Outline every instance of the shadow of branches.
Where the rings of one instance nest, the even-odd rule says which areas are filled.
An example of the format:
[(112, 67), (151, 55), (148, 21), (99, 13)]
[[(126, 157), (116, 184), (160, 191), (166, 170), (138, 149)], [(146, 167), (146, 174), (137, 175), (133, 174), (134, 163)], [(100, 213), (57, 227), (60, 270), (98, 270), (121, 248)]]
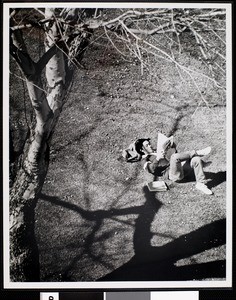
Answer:
[[(217, 247), (226, 243), (226, 220), (224, 219), (215, 221), (185, 235), (183, 235), (176, 239), (170, 237), (174, 240), (160, 247), (155, 247), (151, 245), (151, 239), (155, 233), (151, 233), (151, 224), (157, 212), (163, 204), (156, 198), (156, 194), (149, 191), (147, 187), (143, 187), (143, 192), (146, 200), (144, 204), (139, 206), (118, 209), (114, 208), (107, 210), (102, 210), (88, 211), (74, 204), (65, 202), (56, 197), (49, 196), (42, 194), (41, 199), (48, 201), (55, 205), (58, 205), (76, 212), (85, 220), (94, 222), (92, 231), (87, 238), (84, 247), (83, 253), (87, 253), (93, 260), (103, 264), (110, 270), (114, 267), (110, 263), (106, 262), (106, 257), (98, 257), (93, 254), (92, 250), (95, 234), (100, 228), (105, 219), (114, 219), (118, 216), (125, 216), (131, 214), (137, 214), (133, 238), (134, 256), (126, 263), (109, 274), (99, 279), (98, 281), (139, 281), (146, 280), (150, 281), (167, 280), (171, 281), (188, 280), (199, 280), (207, 278), (223, 278), (226, 274), (226, 264), (225, 260), (213, 261), (199, 264), (195, 264), (180, 266), (176, 266), (177, 261), (191, 256), (212, 248)], [(81, 253), (72, 259), (64, 270), (62, 276), (62, 281), (70, 281), (70, 272), (81, 257)]]
[[(150, 228), (151, 223), (154, 216), (153, 212), (149, 210), (148, 218), (144, 215), (148, 212), (145, 209), (150, 201), (157, 201), (155, 198), (155, 193), (150, 192), (145, 186), (143, 190), (146, 200), (143, 209), (136, 221), (134, 236), (134, 242), (135, 254), (131, 260), (116, 270), (100, 279), (98, 281), (137, 281), (146, 280), (150, 281), (167, 280), (171, 281), (190, 280), (199, 280), (209, 278), (222, 278), (226, 276), (226, 264), (225, 260), (213, 261), (199, 264), (195, 264), (180, 266), (175, 265), (178, 260), (197, 254), (209, 249), (226, 244), (226, 220), (224, 219), (215, 221), (185, 235), (183, 235), (169, 243), (159, 247), (155, 247), (151, 246), (150, 242), (152, 235)], [(160, 202), (156, 202), (160, 205)]]
[[(103, 223), (105, 219), (109, 219), (113, 220), (117, 222), (121, 222), (126, 223), (126, 221), (119, 220), (115, 217), (121, 216), (134, 215), (140, 215), (144, 207), (143, 205), (132, 207), (118, 209), (116, 208), (112, 208), (108, 210), (98, 210), (92, 211), (86, 210), (82, 208), (77, 205), (67, 202), (61, 200), (60, 198), (52, 196), (48, 196), (42, 193), (40, 196), (41, 199), (51, 203), (54, 205), (60, 206), (69, 210), (73, 211), (77, 213), (86, 221), (92, 222), (92, 228), (91, 232), (87, 235), (86, 239), (82, 246), (79, 242), (80, 241), (72, 243), (74, 247), (83, 248), (82, 252), (81, 252), (69, 261), (67, 267), (63, 271), (59, 279), (61, 281), (71, 281), (70, 273), (76, 264), (81, 258), (84, 254), (90, 257), (92, 261), (99, 263), (103, 265), (110, 270), (114, 269), (111, 263), (108, 262), (105, 255), (95, 255), (93, 249), (93, 244), (96, 239), (95, 235), (100, 230)], [(110, 235), (114, 235), (114, 233), (111, 228), (103, 238), (105, 239), (109, 238)], [(156, 212), (153, 208), (152, 212), (153, 218)], [(50, 277), (53, 274), (49, 274), (48, 276)], [(150, 206), (150, 204), (146, 204), (146, 206)], [(149, 222), (146, 223), (149, 224)]]

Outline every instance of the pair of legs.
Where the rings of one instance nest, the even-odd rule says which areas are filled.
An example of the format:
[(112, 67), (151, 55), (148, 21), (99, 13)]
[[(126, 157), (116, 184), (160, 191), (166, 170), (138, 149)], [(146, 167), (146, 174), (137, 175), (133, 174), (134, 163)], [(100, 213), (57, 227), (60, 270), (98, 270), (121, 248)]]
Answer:
[(193, 168), (197, 183), (198, 182), (206, 183), (205, 182), (205, 175), (203, 169), (203, 164), (201, 158), (201, 157), (196, 155), (196, 151), (188, 151), (186, 152), (180, 153), (176, 153), (171, 156), (170, 160), (169, 179), (173, 181), (181, 181), (184, 177), (184, 171), (182, 163), (186, 161), (190, 161), (190, 165), (192, 169)]
[[(193, 150), (194, 151), (189, 151), (181, 153), (173, 153), (170, 159), (169, 175), (169, 179), (176, 182), (181, 181), (184, 177), (184, 173), (183, 162), (188, 161), (190, 162), (190, 166), (194, 171), (195, 176), (197, 184), (196, 183), (196, 188), (202, 191), (206, 194), (212, 194), (211, 190), (207, 188), (205, 184), (206, 180), (205, 174), (203, 168), (203, 162), (201, 158), (202, 155), (199, 155), (197, 151)], [(199, 153), (203, 153), (209, 154), (207, 153), (211, 150), (206, 148), (203, 152), (199, 151)]]

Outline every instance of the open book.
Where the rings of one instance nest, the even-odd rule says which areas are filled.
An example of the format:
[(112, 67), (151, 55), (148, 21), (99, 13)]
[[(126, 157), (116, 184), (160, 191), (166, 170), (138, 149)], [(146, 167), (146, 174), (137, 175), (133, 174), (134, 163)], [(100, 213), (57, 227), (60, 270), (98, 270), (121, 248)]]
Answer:
[(167, 191), (168, 188), (165, 182), (166, 181), (155, 181), (147, 183), (147, 188), (148, 186), (149, 191)]
[(165, 153), (167, 149), (173, 145), (173, 136), (169, 137), (169, 138), (164, 135), (165, 134), (159, 133), (158, 132), (157, 147), (156, 152), (158, 157), (161, 153), (165, 152), (163, 153)]

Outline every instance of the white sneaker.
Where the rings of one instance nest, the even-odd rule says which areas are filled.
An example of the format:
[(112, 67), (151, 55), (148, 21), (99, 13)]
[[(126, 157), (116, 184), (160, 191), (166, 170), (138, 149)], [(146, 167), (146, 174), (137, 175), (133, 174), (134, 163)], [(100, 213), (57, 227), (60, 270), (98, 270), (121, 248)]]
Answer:
[(208, 195), (212, 195), (213, 193), (204, 183), (198, 182), (196, 184), (196, 189), (197, 189)]
[(211, 151), (211, 147), (210, 146), (203, 149), (195, 151), (197, 152), (195, 153), (199, 156), (203, 156), (208, 155)]

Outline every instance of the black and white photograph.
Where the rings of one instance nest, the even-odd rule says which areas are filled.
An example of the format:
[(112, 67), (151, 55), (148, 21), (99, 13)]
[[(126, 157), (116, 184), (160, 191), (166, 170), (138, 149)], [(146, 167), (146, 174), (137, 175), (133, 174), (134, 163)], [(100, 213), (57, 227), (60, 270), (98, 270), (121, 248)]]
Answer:
[(178, 288), (232, 288), (232, 56), (231, 2), (167, 3), (145, 3), (27, 2), (7, 2), (3, 4), (3, 35), (5, 43), (3, 50), (3, 131), (4, 177), (3, 228), (4, 288), (13, 288), (72, 288), (161, 289)]

